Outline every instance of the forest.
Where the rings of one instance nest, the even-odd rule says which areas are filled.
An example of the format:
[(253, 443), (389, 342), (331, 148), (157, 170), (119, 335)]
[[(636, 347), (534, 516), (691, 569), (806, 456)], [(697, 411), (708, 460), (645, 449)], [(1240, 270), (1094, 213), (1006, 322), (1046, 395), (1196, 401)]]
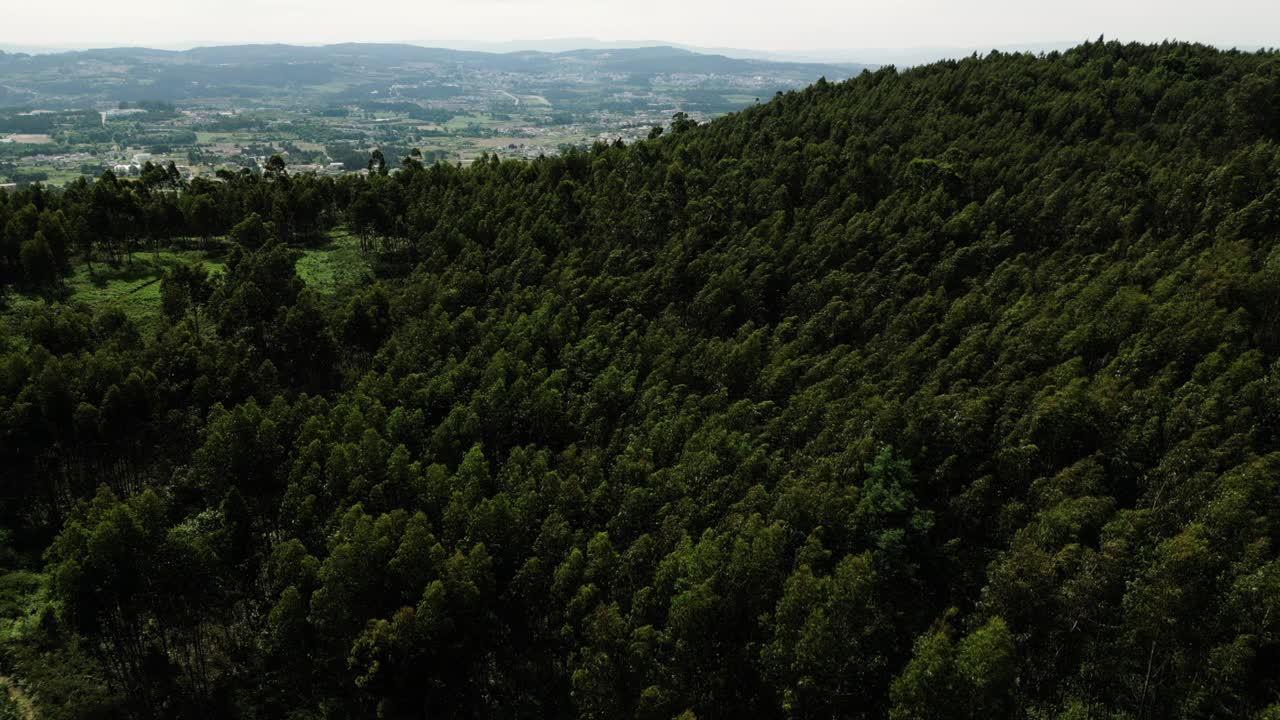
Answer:
[[(19, 687), (40, 718), (707, 718), (1059, 719), (1280, 718), (1280, 52), (1223, 51), (1191, 43), (1125, 44), (1100, 39), (1059, 54), (994, 54), (816, 84), (702, 125), (682, 114), (644, 139), (526, 161), (487, 157), (467, 167), (373, 154), (367, 176), (293, 175), (284, 161), (188, 182), (168, 168), (0, 193), (0, 280), (9, 288), (0, 344), (0, 686)], [(61, 289), (73, 267), (121, 265), (172, 248), (220, 253), (221, 270), (181, 263), (160, 280), (158, 322), (142, 325), (116, 309), (68, 301)], [(339, 228), (355, 237), (378, 277), (328, 296), (298, 277), (298, 255)]]

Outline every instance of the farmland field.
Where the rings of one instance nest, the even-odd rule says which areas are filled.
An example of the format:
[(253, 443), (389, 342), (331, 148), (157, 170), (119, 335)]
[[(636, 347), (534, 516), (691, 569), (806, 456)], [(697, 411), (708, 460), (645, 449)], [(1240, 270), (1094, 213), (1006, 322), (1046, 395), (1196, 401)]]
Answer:
[(6, 139), (18, 144), (30, 144), (35, 145), (50, 144), (55, 141), (49, 134), (9, 134)]

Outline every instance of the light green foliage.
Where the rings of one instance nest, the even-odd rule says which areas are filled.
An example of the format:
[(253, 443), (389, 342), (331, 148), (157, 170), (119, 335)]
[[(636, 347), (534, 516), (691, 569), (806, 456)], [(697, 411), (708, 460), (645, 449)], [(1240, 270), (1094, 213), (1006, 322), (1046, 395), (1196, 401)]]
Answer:
[(304, 250), (297, 264), (298, 275), (307, 285), (320, 293), (328, 295), (343, 294), (350, 289), (358, 287), (371, 279), (372, 273), (368, 260), (360, 254), (358, 239), (349, 234), (337, 230), (331, 235), (329, 241), (321, 246)]

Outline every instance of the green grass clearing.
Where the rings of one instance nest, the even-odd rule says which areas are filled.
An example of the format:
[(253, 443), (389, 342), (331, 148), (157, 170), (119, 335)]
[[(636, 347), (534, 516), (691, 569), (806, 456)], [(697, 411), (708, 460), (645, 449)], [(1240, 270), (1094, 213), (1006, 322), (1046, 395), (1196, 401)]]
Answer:
[[(181, 262), (202, 262), (211, 274), (222, 273), (225, 267), (221, 260), (209, 258), (203, 251), (177, 251), (163, 250), (157, 253), (135, 253), (131, 262), (126, 260), (114, 266), (103, 261), (94, 261), (92, 272), (85, 264), (77, 263), (70, 274), (64, 278), (62, 291), (57, 294), (57, 301), (69, 303), (83, 303), (98, 309), (117, 307), (141, 330), (147, 331), (160, 319), (160, 280), (166, 272)], [(5, 297), (4, 309), (0, 313), (7, 320), (17, 320), (29, 307), (47, 301), (40, 295), (12, 292)]]
[[(162, 250), (157, 253), (144, 252), (135, 253), (132, 260), (114, 266), (102, 261), (95, 261), (92, 272), (85, 264), (77, 263), (69, 276), (64, 279), (64, 288), (60, 296), (62, 302), (84, 303), (95, 308), (119, 308), (142, 331), (147, 332), (161, 318), (160, 281), (167, 272), (180, 263), (189, 262), (203, 263), (212, 277), (226, 271), (222, 258), (210, 257), (205, 251), (184, 251)], [(296, 272), (306, 285), (323, 295), (336, 295), (340, 290), (365, 283), (373, 279), (373, 270), (359, 249), (359, 239), (342, 230), (333, 232), (325, 245), (303, 249), (296, 265)], [(6, 296), (0, 319), (16, 320), (31, 306), (44, 301), (40, 296), (13, 292)]]
[(306, 285), (322, 294), (333, 295), (341, 289), (360, 285), (373, 279), (372, 268), (360, 251), (358, 238), (341, 229), (333, 232), (325, 245), (304, 250), (296, 265), (296, 272)]
[(127, 261), (114, 266), (99, 262), (94, 264), (92, 273), (86, 265), (78, 265), (65, 283), (69, 293), (66, 300), (73, 302), (83, 302), (95, 307), (118, 307), (141, 329), (148, 327), (159, 319), (160, 310), (160, 280), (164, 274), (180, 263), (189, 262), (203, 263), (211, 275), (223, 272), (224, 266), (221, 260), (209, 258), (204, 252), (163, 250), (157, 253), (135, 253), (131, 262)]

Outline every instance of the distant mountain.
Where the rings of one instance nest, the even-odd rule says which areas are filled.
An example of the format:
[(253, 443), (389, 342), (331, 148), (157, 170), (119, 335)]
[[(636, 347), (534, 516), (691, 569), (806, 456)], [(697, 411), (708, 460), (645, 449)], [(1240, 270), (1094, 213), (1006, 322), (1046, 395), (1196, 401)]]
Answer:
[(211, 46), (180, 51), (139, 48), (106, 48), (48, 54), (7, 54), (0, 56), (0, 87), (24, 102), (75, 104), (142, 100), (192, 102), (208, 98), (267, 98), (284, 95), (308, 100), (339, 99), (346, 93), (377, 94), (393, 87), (440, 80), (463, 86), (505, 72), (520, 82), (608, 82), (611, 77), (679, 76), (696, 85), (700, 78), (739, 78), (747, 85), (764, 77), (778, 87), (801, 87), (824, 76), (834, 81), (856, 75), (869, 66), (856, 64), (798, 63), (732, 57), (669, 46), (576, 49), (557, 52), (527, 50), (501, 53), (428, 47), (405, 44), (346, 44), (319, 46), (267, 45)]
[[(552, 38), (536, 40), (516, 40), (500, 42), (481, 42), (445, 43), (462, 49), (498, 53), (523, 52), (532, 51), (536, 52), (557, 53), (579, 50), (630, 49), (637, 48), (667, 46), (695, 49), (691, 46), (684, 46), (679, 43), (662, 40), (609, 41), (586, 37), (570, 37), (566, 38)], [(421, 43), (428, 46), (438, 43)]]
[(0, 53), (48, 54), (72, 51), (78, 48), (58, 48), (43, 46), (19, 45), (0, 44)]
[(733, 58), (795, 63), (878, 65), (893, 64), (903, 67), (914, 66), (946, 59), (959, 59), (975, 54), (984, 55), (993, 50), (1004, 52), (1028, 52), (1035, 53), (1066, 50), (1081, 41), (1043, 41), (1023, 43), (962, 46), (947, 46), (814, 48), (769, 50), (723, 46), (703, 46), (656, 40), (630, 41), (604, 41), (593, 38), (562, 38), (531, 41), (512, 41), (500, 43), (469, 43), (459, 46), (467, 49), (494, 52), (509, 52), (523, 50), (558, 52), (582, 49), (612, 49), (665, 46), (687, 50), (701, 54), (721, 55)]

